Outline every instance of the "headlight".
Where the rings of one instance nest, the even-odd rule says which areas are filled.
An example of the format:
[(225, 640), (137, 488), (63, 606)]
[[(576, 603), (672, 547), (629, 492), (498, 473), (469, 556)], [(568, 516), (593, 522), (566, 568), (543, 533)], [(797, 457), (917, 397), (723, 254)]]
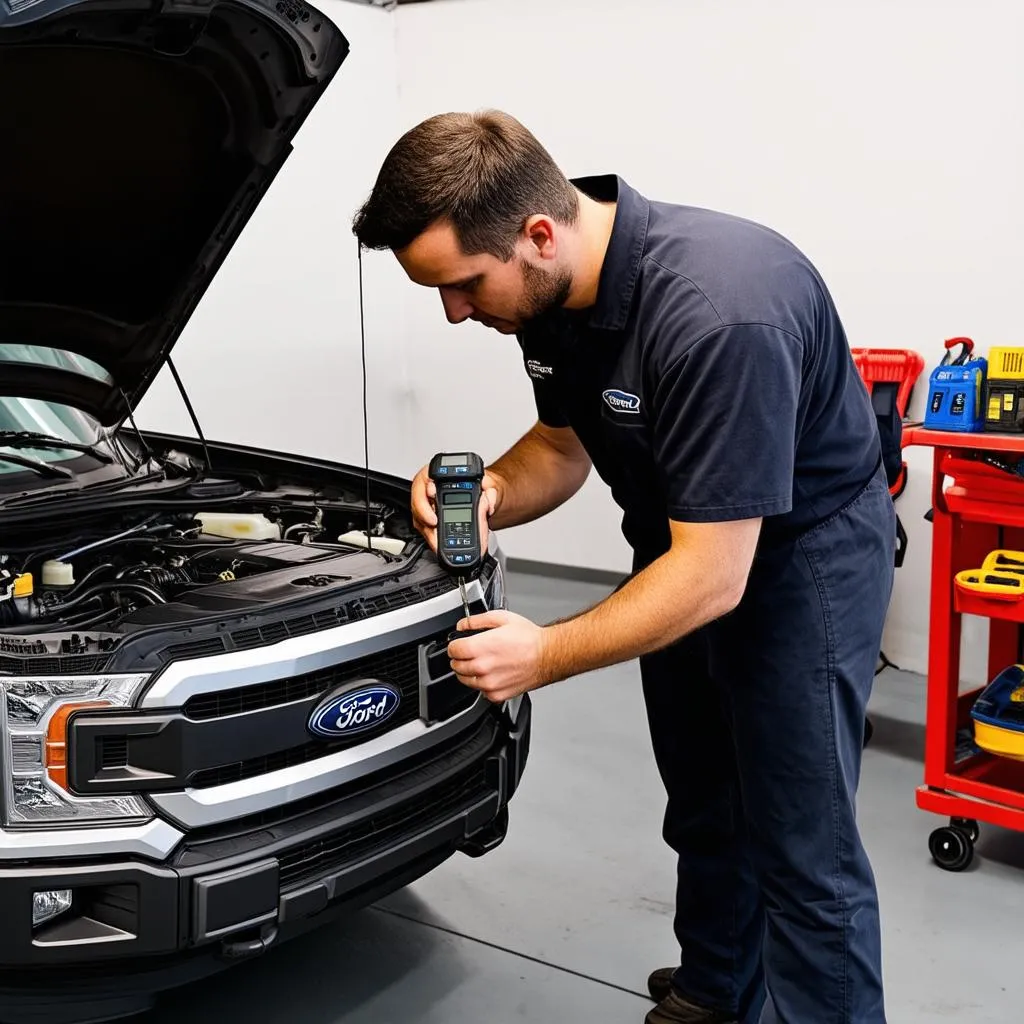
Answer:
[(495, 559), (494, 570), (484, 589), (484, 601), (488, 610), (503, 610), (506, 606), (506, 598), (503, 574), (501, 563)]
[(134, 796), (83, 798), (69, 792), (67, 759), (69, 719), (74, 712), (88, 708), (128, 708), (149, 677), (139, 675), (56, 678), (0, 678), (0, 733), (3, 745), (4, 825), (16, 828), (40, 827), (53, 824), (118, 822), (149, 820), (154, 816), (144, 801)]

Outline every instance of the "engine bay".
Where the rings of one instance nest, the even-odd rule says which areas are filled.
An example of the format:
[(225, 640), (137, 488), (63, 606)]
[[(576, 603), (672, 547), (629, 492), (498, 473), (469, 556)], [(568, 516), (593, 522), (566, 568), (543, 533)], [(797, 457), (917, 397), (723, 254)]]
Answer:
[(391, 510), (379, 508), (368, 537), (365, 521), (348, 502), (272, 503), (256, 499), (208, 508), (127, 511), (122, 507), (69, 525), (43, 530), (38, 522), (21, 537), (21, 545), (9, 532), (0, 548), (0, 648), (13, 649), (17, 637), (85, 631), (111, 633), (155, 625), (171, 625), (361, 583), (392, 573), (406, 559), (411, 534), (406, 523), (391, 518)]

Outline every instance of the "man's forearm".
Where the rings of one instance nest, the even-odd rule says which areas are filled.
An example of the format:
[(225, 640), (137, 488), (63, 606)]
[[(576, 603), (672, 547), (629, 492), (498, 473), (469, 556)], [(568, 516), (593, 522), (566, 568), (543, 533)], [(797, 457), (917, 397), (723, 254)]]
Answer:
[(490, 527), (495, 530), (512, 527), (537, 519), (561, 505), (576, 493), (585, 481), (590, 469), (590, 461), (571, 431), (552, 431), (537, 425), (488, 468), (488, 472), (500, 481), (498, 506), (490, 521)]
[(672, 549), (599, 604), (578, 616), (551, 624), (544, 629), (543, 673), (545, 678), (555, 681), (634, 658), (665, 647), (732, 610), (741, 598), (743, 588), (735, 582), (723, 586), (715, 582), (716, 574), (709, 571), (701, 552), (689, 549)]

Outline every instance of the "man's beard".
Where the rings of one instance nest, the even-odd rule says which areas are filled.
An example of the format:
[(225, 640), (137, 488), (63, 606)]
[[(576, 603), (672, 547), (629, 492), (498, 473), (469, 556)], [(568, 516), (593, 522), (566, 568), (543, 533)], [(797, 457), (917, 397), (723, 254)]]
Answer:
[(572, 275), (568, 268), (549, 272), (540, 269), (525, 260), (521, 260), (524, 288), (523, 302), (517, 312), (517, 319), (520, 324), (525, 324), (556, 308), (563, 306), (570, 294), (573, 281)]

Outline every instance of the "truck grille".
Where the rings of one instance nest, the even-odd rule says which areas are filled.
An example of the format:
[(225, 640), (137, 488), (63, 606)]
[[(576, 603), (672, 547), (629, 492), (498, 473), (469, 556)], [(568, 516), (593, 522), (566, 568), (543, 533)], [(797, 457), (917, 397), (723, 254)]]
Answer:
[[(186, 717), (194, 722), (221, 719), (303, 702), (311, 704), (346, 683), (362, 679), (380, 679), (391, 683), (401, 691), (401, 705), (380, 732), (388, 732), (417, 719), (420, 713), (419, 653), (421, 646), (437, 641), (441, 651), (450, 630), (446, 629), (406, 644), (335, 666), (289, 678), (196, 696), (187, 702), (184, 709)], [(336, 741), (313, 739), (304, 731), (296, 736), (304, 742), (242, 760), (218, 764), (195, 772), (188, 780), (189, 787), (200, 789), (221, 786), (307, 763), (367, 740), (381, 733), (360, 734)], [(450, 671), (446, 657), (431, 659), (426, 669), (431, 677)], [(450, 709), (450, 715), (465, 710), (475, 701), (475, 692), (467, 688), (464, 697)]]
[(391, 682), (401, 690), (403, 706), (415, 708), (418, 691), (418, 653), (420, 645), (438, 637), (429, 636), (417, 641), (338, 665), (289, 678), (194, 696), (185, 705), (185, 714), (190, 719), (199, 721), (236, 715), (307, 699), (327, 692), (349, 681), (366, 678), (377, 678)]

